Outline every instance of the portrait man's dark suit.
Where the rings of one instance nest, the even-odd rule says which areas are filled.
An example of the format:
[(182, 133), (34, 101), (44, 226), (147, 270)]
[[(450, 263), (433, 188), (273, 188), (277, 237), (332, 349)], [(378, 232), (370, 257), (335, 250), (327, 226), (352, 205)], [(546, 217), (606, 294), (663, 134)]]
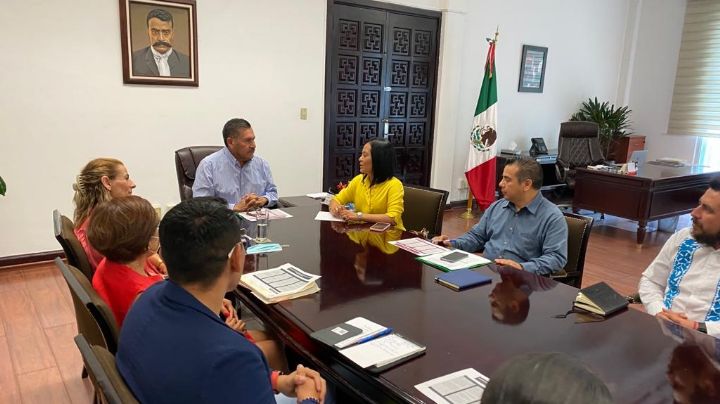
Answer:
[[(132, 62), (132, 74), (146, 76), (160, 76), (152, 51), (149, 46), (133, 53)], [(172, 53), (168, 58), (168, 64), (170, 68), (170, 77), (190, 77), (190, 66), (189, 57), (173, 49)]]

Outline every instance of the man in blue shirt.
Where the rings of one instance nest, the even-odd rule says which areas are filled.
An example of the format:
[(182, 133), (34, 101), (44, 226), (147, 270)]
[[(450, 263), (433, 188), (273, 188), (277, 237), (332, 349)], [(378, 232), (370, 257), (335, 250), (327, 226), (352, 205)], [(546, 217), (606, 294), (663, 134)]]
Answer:
[(274, 183), (268, 162), (260, 157), (254, 155), (256, 147), (254, 131), (247, 120), (236, 118), (225, 123), (223, 130), (223, 139), (226, 147), (204, 158), (197, 167), (195, 180), (192, 189), (194, 197), (212, 196), (225, 199), (234, 211), (246, 211), (264, 206), (271, 207), (276, 206), (278, 198), (277, 188)]
[(542, 185), (542, 169), (538, 163), (529, 159), (518, 159), (508, 163), (504, 169), (500, 187), (504, 198), (497, 201), (490, 205), (478, 223), (467, 233), (454, 240), (445, 235), (434, 237), (433, 242), (471, 252), (482, 251), (484, 257), (493, 260), (497, 264), (540, 274), (548, 274), (559, 271), (564, 267), (567, 261), (567, 245), (568, 231), (565, 219), (558, 207), (543, 197), (539, 190)]
[(289, 376), (271, 372), (260, 349), (220, 319), (224, 295), (236, 287), (243, 271), (245, 257), (240, 220), (224, 203), (212, 198), (198, 198), (182, 202), (167, 213), (160, 225), (160, 237), (163, 255), (168, 269), (169, 280), (158, 282), (140, 295), (129, 311), (121, 330), (117, 355), (118, 370), (138, 400), (144, 403), (276, 403), (273, 390), (294, 398), (303, 404), (320, 404), (325, 398), (326, 383), (317, 372), (299, 365)]

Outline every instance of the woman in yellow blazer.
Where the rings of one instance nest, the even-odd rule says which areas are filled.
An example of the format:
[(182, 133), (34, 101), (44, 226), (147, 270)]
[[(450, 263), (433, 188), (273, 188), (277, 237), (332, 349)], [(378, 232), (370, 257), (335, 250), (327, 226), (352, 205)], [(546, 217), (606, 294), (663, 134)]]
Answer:
[[(388, 142), (383, 140), (374, 140), (365, 144), (359, 159), (360, 174), (353, 178), (346, 187), (330, 201), (330, 211), (334, 216), (339, 217), (347, 221), (361, 221), (377, 223), (388, 223), (403, 231), (404, 229), (402, 221), (404, 189), (401, 181), (393, 176), (394, 166), (394, 153), (392, 145)], [(354, 210), (346, 209), (345, 205), (351, 201), (354, 205)]]

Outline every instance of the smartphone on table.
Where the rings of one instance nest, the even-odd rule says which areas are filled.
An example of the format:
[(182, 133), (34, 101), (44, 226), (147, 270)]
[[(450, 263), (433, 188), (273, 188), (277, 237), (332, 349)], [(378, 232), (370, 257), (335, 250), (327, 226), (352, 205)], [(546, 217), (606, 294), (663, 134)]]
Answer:
[(370, 228), (371, 231), (375, 231), (380, 232), (387, 230), (391, 225), (388, 223), (374, 223)]
[(440, 257), (440, 260), (447, 262), (452, 263), (459, 261), (467, 257), (469, 255), (466, 253), (458, 251), (454, 251), (444, 256)]

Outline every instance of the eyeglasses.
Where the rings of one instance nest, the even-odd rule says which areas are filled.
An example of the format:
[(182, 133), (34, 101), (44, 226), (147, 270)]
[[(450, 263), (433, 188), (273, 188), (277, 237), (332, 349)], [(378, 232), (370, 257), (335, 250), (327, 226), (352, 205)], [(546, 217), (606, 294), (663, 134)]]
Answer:
[(231, 259), (233, 254), (234, 254), (235, 249), (239, 247), (240, 249), (244, 254), (245, 250), (245, 246), (244, 248), (245, 241), (243, 240), (241, 240), (233, 246), (233, 247), (229, 252), (227, 256), (228, 256), (228, 259)]

